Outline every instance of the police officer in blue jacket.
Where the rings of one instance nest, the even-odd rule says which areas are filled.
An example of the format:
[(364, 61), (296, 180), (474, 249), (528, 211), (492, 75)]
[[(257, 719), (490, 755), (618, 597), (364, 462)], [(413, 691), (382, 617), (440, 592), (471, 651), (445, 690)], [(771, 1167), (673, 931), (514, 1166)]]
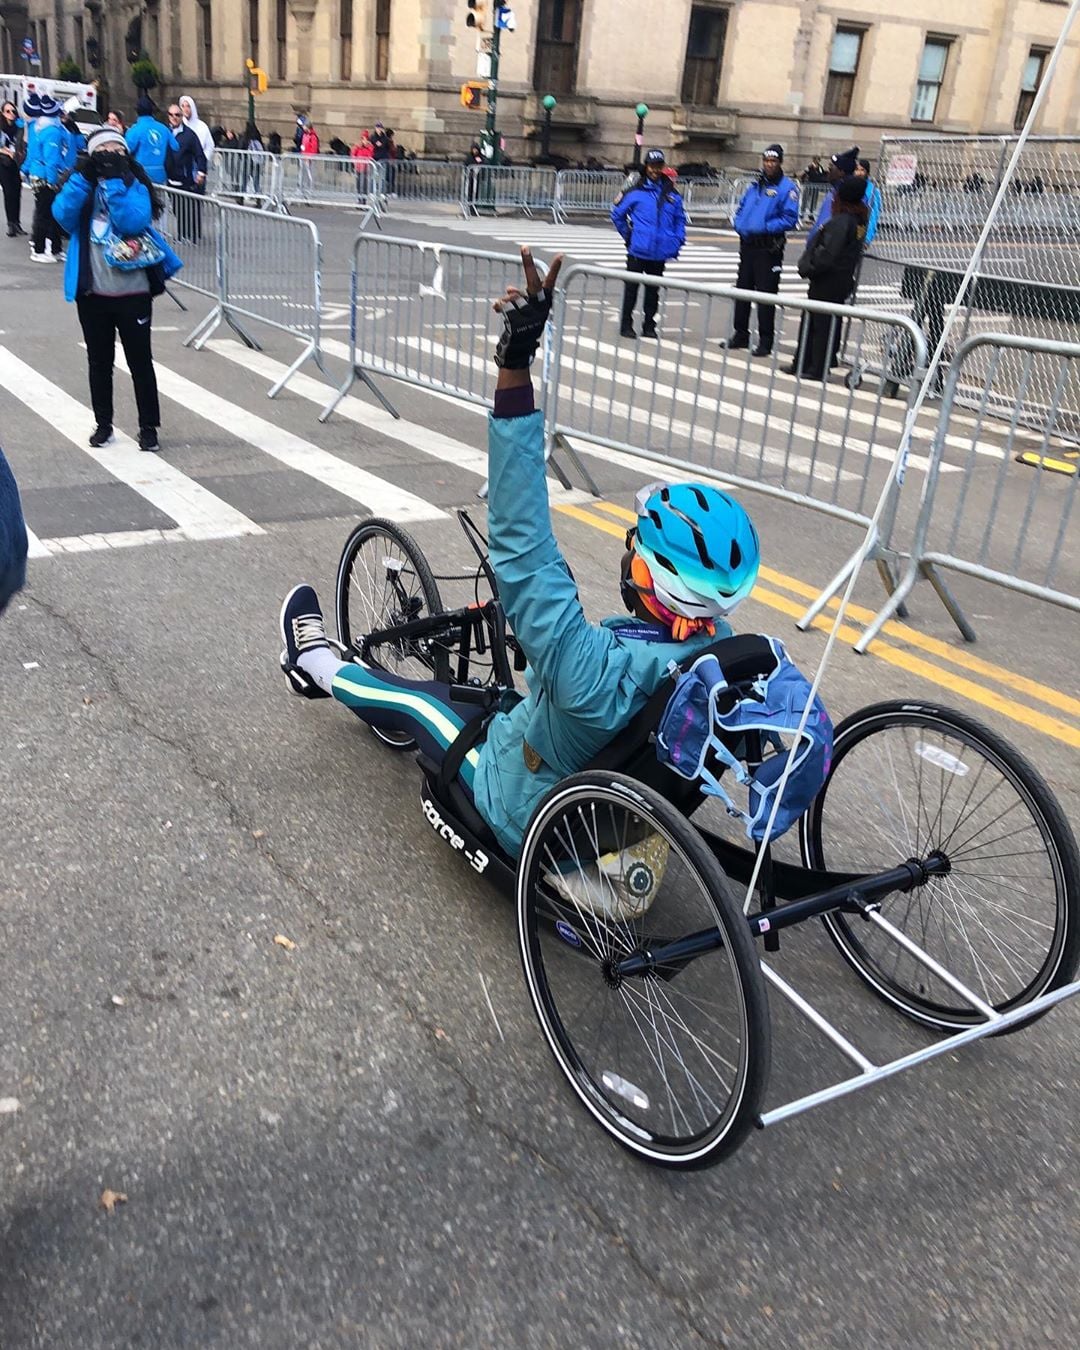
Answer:
[[(778, 294), (787, 232), (797, 226), (799, 217), (799, 187), (783, 173), (783, 147), (774, 143), (764, 149), (760, 176), (747, 188), (735, 216), (733, 225), (741, 240), (737, 288), (771, 294)], [(751, 354), (756, 357), (768, 356), (773, 349), (776, 311), (775, 305), (757, 305), (758, 343)], [(731, 349), (744, 349), (750, 346), (750, 302), (740, 301), (734, 305), (733, 333), (721, 345)]]
[[(666, 262), (677, 257), (685, 241), (686, 229), (685, 214), (681, 197), (664, 173), (665, 157), (662, 150), (654, 148), (647, 151), (643, 173), (637, 182), (621, 195), (612, 208), (611, 219), (627, 246), (627, 270), (651, 276), (663, 276)], [(659, 303), (659, 287), (646, 286), (643, 304), (644, 322), (641, 337), (657, 339), (656, 317)], [(624, 337), (637, 337), (632, 319), (639, 288), (637, 283), (625, 283), (620, 334)]]

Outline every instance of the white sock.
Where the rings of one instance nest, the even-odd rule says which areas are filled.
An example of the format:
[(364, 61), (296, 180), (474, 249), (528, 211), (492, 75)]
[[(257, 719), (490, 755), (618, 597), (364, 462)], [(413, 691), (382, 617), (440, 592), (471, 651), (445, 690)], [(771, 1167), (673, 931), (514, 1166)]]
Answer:
[(344, 664), (330, 646), (321, 646), (302, 653), (297, 660), (297, 666), (314, 681), (317, 686), (328, 694), (332, 694), (332, 682), (338, 671), (342, 669)]

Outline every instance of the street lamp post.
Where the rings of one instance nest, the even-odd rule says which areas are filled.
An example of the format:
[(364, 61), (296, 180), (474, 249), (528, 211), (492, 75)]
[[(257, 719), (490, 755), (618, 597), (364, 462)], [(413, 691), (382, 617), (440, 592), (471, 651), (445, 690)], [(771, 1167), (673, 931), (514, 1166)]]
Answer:
[(639, 102), (634, 109), (637, 119), (637, 124), (633, 157), (633, 167), (639, 167), (641, 162), (641, 153), (644, 140), (644, 131), (645, 121), (650, 108), (643, 102)]
[(247, 73), (247, 100), (248, 104), (247, 119), (249, 126), (255, 123), (255, 98), (253, 84), (253, 73), (255, 69), (255, 63), (253, 59), (249, 57), (245, 62)]
[(545, 160), (550, 157), (550, 142), (553, 111), (557, 105), (557, 100), (553, 95), (547, 94), (541, 102), (544, 109), (544, 122), (542, 134), (542, 156)]

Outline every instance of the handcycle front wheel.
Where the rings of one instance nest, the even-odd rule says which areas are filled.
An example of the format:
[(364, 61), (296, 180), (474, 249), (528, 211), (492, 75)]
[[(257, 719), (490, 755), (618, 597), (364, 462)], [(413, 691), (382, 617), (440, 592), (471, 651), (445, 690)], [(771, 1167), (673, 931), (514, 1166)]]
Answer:
[[(635, 1156), (658, 1166), (688, 1170), (712, 1165), (734, 1150), (757, 1121), (770, 1068), (770, 1028), (765, 986), (746, 919), (730, 896), (723, 870), (690, 822), (657, 792), (624, 775), (593, 771), (575, 775), (554, 786), (535, 812), (524, 841), (517, 872), (519, 946), (529, 994), (550, 1049), (578, 1098), (602, 1128)], [(692, 935), (705, 935), (707, 947), (696, 955), (641, 974), (619, 974), (618, 962)]]
[[(339, 640), (356, 651), (370, 634), (442, 612), (442, 604), (438, 586), (424, 553), (412, 536), (391, 521), (372, 517), (356, 527), (346, 541), (338, 567), (336, 590), (336, 615)], [(447, 682), (450, 674), (450, 652), (435, 639), (390, 640), (367, 647), (366, 658), (373, 666), (408, 679)], [(371, 727), (373, 734), (388, 747), (402, 751), (415, 747), (415, 740), (410, 735)]]
[[(1080, 961), (1080, 860), (1072, 833), (1048, 785), (1020, 753), (974, 718), (932, 705), (898, 702), (865, 707), (837, 726), (830, 776), (799, 824), (803, 862), (811, 868), (872, 873), (940, 850), (950, 862), (948, 872), (909, 892), (893, 894), (882, 903), (880, 913), (987, 1004), (1005, 1013), (1071, 981)], [(984, 1021), (978, 1009), (881, 930), (860, 918), (833, 911), (822, 920), (843, 957), (874, 992), (913, 1019), (940, 1030), (955, 1030)]]

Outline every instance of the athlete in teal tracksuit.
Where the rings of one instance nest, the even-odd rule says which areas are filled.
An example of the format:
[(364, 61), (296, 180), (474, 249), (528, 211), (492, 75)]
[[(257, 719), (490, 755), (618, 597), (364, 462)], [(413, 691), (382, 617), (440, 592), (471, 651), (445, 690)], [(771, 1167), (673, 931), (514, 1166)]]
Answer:
[[(624, 561), (624, 588), (634, 602), (635, 616), (590, 624), (552, 531), (547, 505), (543, 415), (533, 410), (528, 365), (546, 320), (557, 264), (541, 287), (530, 258), (525, 259), (531, 299), (508, 294), (504, 301), (508, 327), (495, 358), (501, 368), (489, 430), (489, 551), (508, 623), (529, 660), (528, 695), (509, 711), (496, 713), (482, 743), (467, 754), (459, 776), (505, 852), (516, 857), (534, 807), (557, 781), (585, 767), (639, 711), (665, 678), (672, 660), (680, 663), (731, 631), (719, 617), (748, 593), (758, 570), (757, 538), (742, 508), (714, 488), (687, 487), (662, 546), (665, 561), (690, 559), (678, 577), (665, 571), (662, 582), (650, 573), (662, 571), (652, 519)], [(317, 599), (309, 586), (291, 591), (282, 609), (283, 665), (295, 688), (313, 698), (329, 692), (372, 725), (410, 732), (424, 752), (439, 759), (477, 709), (454, 704), (447, 686), (409, 681), (336, 657), (327, 644)], [(664, 489), (650, 500), (650, 516), (664, 516)], [(710, 579), (701, 579), (707, 551), (723, 560), (709, 563)], [(293, 677), (298, 670), (310, 678), (306, 690)], [(702, 500), (709, 519), (692, 520)]]

